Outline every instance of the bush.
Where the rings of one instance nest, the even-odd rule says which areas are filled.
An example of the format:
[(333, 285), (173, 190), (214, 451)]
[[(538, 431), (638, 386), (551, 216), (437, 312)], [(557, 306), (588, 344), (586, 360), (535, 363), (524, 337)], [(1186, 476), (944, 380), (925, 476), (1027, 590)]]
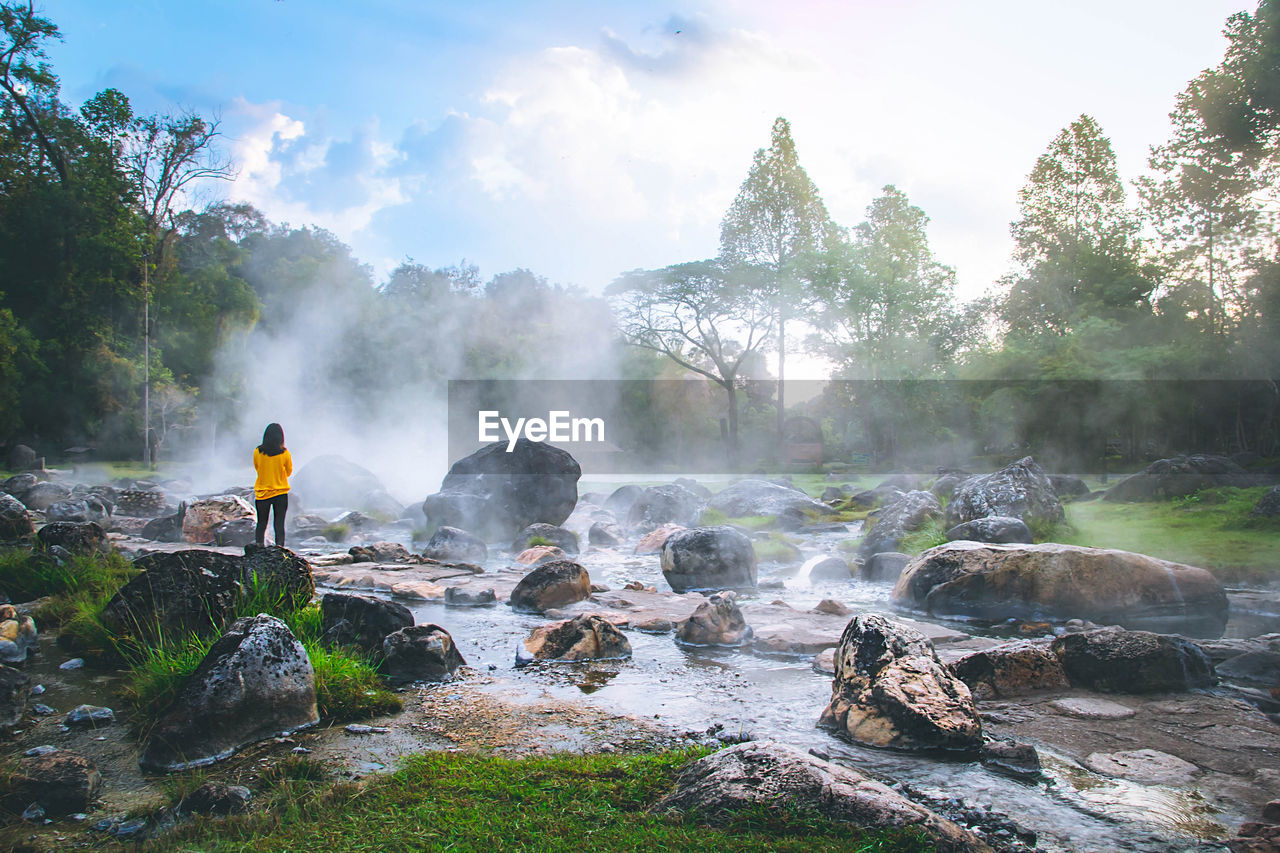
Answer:
[(321, 534), (324, 538), (332, 542), (340, 542), (346, 540), (350, 533), (350, 526), (344, 523), (336, 523), (328, 525), (322, 529)]

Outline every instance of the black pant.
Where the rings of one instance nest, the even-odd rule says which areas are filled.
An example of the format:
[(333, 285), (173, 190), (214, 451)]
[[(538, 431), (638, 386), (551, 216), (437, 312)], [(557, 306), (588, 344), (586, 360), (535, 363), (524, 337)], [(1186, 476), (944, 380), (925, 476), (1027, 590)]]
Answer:
[(258, 545), (263, 544), (269, 514), (274, 507), (274, 524), (275, 544), (283, 547), (285, 542), (285, 518), (288, 507), (288, 492), (268, 499), (255, 501), (257, 513), (257, 520), (255, 540)]

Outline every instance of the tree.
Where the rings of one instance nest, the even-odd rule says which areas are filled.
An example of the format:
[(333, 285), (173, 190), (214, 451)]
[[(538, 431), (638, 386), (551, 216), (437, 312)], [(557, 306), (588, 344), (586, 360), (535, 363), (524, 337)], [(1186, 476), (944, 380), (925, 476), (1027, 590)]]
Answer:
[(746, 266), (759, 268), (766, 272), (758, 295), (771, 309), (777, 334), (778, 378), (777, 433), (781, 443), (785, 418), (784, 392), (787, 321), (797, 316), (809, 293), (794, 264), (802, 255), (828, 247), (838, 234), (817, 188), (800, 165), (788, 120), (779, 116), (773, 124), (770, 148), (757, 150), (747, 176), (721, 224), (720, 255), (731, 268)]
[(1228, 41), (1228, 47), (1222, 62), (1196, 79), (1187, 106), (1196, 113), (1205, 131), (1223, 148), (1250, 158), (1272, 156), (1280, 129), (1280, 4), (1275, 0), (1261, 0), (1255, 14), (1240, 12), (1229, 17), (1224, 33)]
[(55, 24), (35, 13), (33, 0), (26, 3), (0, 2), (0, 29), (4, 33), (0, 45), (0, 88), (6, 96), (4, 106), (5, 120), (16, 140), (24, 130), (36, 138), (41, 159), (50, 163), (63, 183), (68, 180), (68, 170), (62, 150), (52, 137), (47, 121), (42, 115), (41, 101), (57, 100), (57, 79), (45, 61), (44, 42), (61, 37)]
[(660, 270), (638, 270), (625, 274), (608, 287), (607, 293), (614, 297), (614, 309), (622, 336), (632, 345), (664, 355), (683, 368), (703, 376), (723, 389), (726, 395), (730, 462), (735, 464), (738, 446), (738, 391), (743, 372), (751, 360), (769, 340), (774, 327), (773, 311), (754, 297), (750, 280), (728, 274), (723, 264), (712, 260), (674, 265)]

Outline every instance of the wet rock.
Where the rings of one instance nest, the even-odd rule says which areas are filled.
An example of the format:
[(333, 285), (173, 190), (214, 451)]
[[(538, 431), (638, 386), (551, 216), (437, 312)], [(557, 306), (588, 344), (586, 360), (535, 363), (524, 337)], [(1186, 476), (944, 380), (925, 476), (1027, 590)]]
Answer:
[(1276, 824), (1280, 824), (1280, 800), (1270, 800), (1264, 807), (1262, 813), (1263, 820), (1269, 823)]
[(663, 618), (658, 617), (646, 620), (634, 625), (635, 630), (652, 634), (663, 634), (670, 633), (676, 628), (675, 623)]
[(339, 593), (327, 593), (321, 599), (323, 641), (340, 644), (353, 645), (375, 655), (381, 655), (384, 640), (391, 633), (413, 625), (414, 618), (411, 612), (401, 604), (370, 596)]
[(359, 507), (370, 493), (385, 492), (385, 487), (376, 475), (367, 469), (339, 455), (330, 454), (313, 458), (293, 474), (291, 486), (305, 498), (308, 506), (321, 507)]
[(708, 501), (712, 496), (712, 491), (695, 480), (687, 477), (681, 477), (673, 481), (674, 485), (680, 486), (688, 490), (696, 495), (704, 501)]
[(1049, 475), (1050, 483), (1060, 500), (1067, 500), (1081, 498), (1090, 494), (1090, 490), (1087, 484), (1080, 478), (1072, 475), (1055, 474)]
[(865, 557), (880, 553), (897, 551), (901, 541), (906, 535), (924, 526), (928, 521), (941, 519), (943, 512), (940, 502), (932, 493), (923, 491), (911, 491), (883, 507), (874, 518), (874, 522), (865, 534), (859, 552)]
[(1280, 826), (1255, 822), (1246, 822), (1241, 825), (1236, 836), (1228, 841), (1228, 849), (1233, 853), (1278, 853), (1280, 849)]
[(1269, 651), (1252, 651), (1231, 657), (1216, 666), (1217, 675), (1235, 682), (1260, 685), (1266, 687), (1280, 687), (1280, 653)]
[(578, 537), (572, 531), (554, 525), (542, 523), (537, 523), (528, 526), (518, 534), (512, 543), (510, 550), (517, 553), (538, 545), (549, 545), (559, 548), (567, 555), (577, 555), (579, 551)]
[(83, 704), (76, 707), (65, 715), (64, 724), (70, 727), (80, 727), (97, 728), (115, 723), (115, 715), (112, 708)]
[(38, 631), (31, 616), (19, 613), (12, 605), (4, 604), (0, 606), (0, 664), (19, 664), (25, 661), (29, 653), (38, 650)]
[(159, 542), (174, 543), (183, 541), (182, 536), (182, 526), (186, 511), (186, 503), (180, 503), (175, 514), (153, 518), (143, 526), (139, 534), (141, 538)]
[(625, 538), (620, 528), (615, 523), (597, 521), (592, 524), (588, 533), (588, 541), (590, 545), (602, 547), (615, 548), (621, 545)]
[(455, 527), (441, 526), (436, 530), (428, 541), (423, 551), (424, 557), (444, 562), (452, 562), (456, 561), (482, 564), (488, 557), (488, 548), (484, 542), (469, 532)]
[(39, 482), (39, 478), (33, 473), (20, 473), (4, 480), (0, 485), (0, 489), (20, 501), (24, 499), (29, 490)]
[(384, 641), (382, 651), (384, 659), (382, 671), (391, 680), (397, 682), (428, 681), (441, 681), (449, 679), (457, 669), (466, 663), (447, 630), (433, 623), (407, 627), (388, 635)]
[(1227, 596), (1219, 580), (1205, 570), (1127, 552), (1048, 543), (1037, 545), (1003, 545), (956, 541), (925, 551), (904, 570), (893, 592), (894, 603), (938, 616), (968, 616), (1000, 622), (1012, 618), (1028, 621), (1082, 619), (1140, 629), (1175, 631), (1192, 636), (1222, 636), (1228, 616)]
[(490, 444), (454, 464), (442, 482), (442, 491), (425, 499), (423, 510), (430, 521), (475, 532), (491, 541), (504, 539), (534, 522), (562, 525), (577, 504), (577, 482), (581, 475), (580, 467), (570, 454), (551, 445), (521, 438), (508, 453), (508, 442)]
[(1069, 685), (1059, 657), (1052, 651), (1048, 643), (1025, 640), (1000, 645), (964, 656), (950, 664), (952, 670), (969, 688), (975, 699), (983, 700), (1024, 695), (1038, 691), (1066, 689)]
[(729, 814), (741, 811), (756, 812), (784, 806), (816, 811), (824, 817), (868, 829), (917, 829), (929, 842), (931, 848), (946, 853), (991, 850), (979, 837), (851, 768), (833, 764), (789, 746), (769, 741), (755, 741), (728, 747), (689, 764), (680, 772), (675, 790), (654, 806), (655, 811), (673, 811), (706, 815)]
[(833, 647), (824, 650), (815, 655), (811, 664), (811, 668), (818, 673), (831, 676), (835, 676), (835, 659), (836, 649)]
[(882, 747), (976, 749), (982, 744), (980, 719), (968, 687), (943, 666), (928, 639), (918, 631), (879, 615), (865, 614), (854, 617), (846, 627), (835, 655), (835, 676), (831, 701), (818, 724), (863, 743)]
[(1252, 510), (1251, 515), (1257, 517), (1273, 518), (1280, 515), (1280, 486), (1274, 486), (1263, 495)]
[(142, 489), (138, 488), (130, 488), (119, 491), (116, 498), (116, 513), (122, 515), (147, 518), (153, 518), (163, 515), (166, 509), (166, 501), (164, 492), (157, 488)]
[(667, 538), (661, 551), (661, 565), (664, 577), (675, 592), (681, 593), (692, 590), (720, 589), (747, 589), (756, 587), (757, 575), (756, 557), (750, 539), (732, 526), (698, 528), (674, 533)]
[(1176, 756), (1151, 749), (1140, 749), (1107, 753), (1095, 752), (1088, 755), (1083, 762), (1086, 768), (1102, 775), (1121, 778), (1152, 785), (1164, 785), (1177, 788), (1190, 786), (1201, 772), (1199, 767)]
[[(425, 581), (407, 581), (398, 583), (392, 585), (390, 591), (393, 596), (416, 601), (438, 601), (443, 600), (447, 589), (441, 585)], [(371, 580), (369, 587), (373, 585)]]
[(39, 458), (35, 450), (25, 444), (17, 444), (9, 451), (6, 462), (6, 466), (9, 470), (24, 471), (34, 466)]
[(517, 651), (516, 662), (517, 666), (539, 661), (570, 661), (624, 659), (633, 656), (630, 642), (609, 620), (598, 614), (582, 614), (571, 619), (535, 628)]
[(400, 503), (384, 489), (379, 488), (370, 491), (361, 497), (355, 504), (361, 512), (380, 520), (391, 521), (401, 518), (405, 510), (405, 506)]
[(242, 547), (256, 543), (256, 523), (254, 519), (243, 518), (220, 523), (212, 529), (212, 541), (219, 546)]
[(41, 481), (31, 485), (21, 500), (28, 509), (42, 511), (47, 509), (50, 505), (70, 497), (71, 489), (63, 484), (46, 481)]
[(1128, 706), (1115, 702), (1103, 699), (1078, 697), (1065, 697), (1048, 703), (1051, 708), (1063, 714), (1082, 719), (1126, 719), (1136, 715), (1136, 711)]
[(447, 587), (444, 591), (444, 602), (446, 606), (459, 607), (476, 607), (494, 605), (497, 600), (495, 590), (491, 588), (475, 591), (470, 591), (456, 587)]
[(0, 499), (0, 541), (13, 541), (27, 538), (34, 533), (34, 526), (26, 507), (16, 498), (8, 494), (1, 494)]
[(954, 471), (944, 473), (938, 476), (931, 485), (929, 490), (942, 501), (949, 501), (953, 496), (955, 491), (964, 480), (969, 478), (972, 474), (965, 472)]
[(979, 753), (980, 760), (983, 765), (1011, 777), (1030, 781), (1040, 777), (1042, 768), (1038, 753), (1033, 745), (1006, 740), (993, 740), (984, 743)]
[(209, 780), (184, 797), (176, 807), (178, 813), (188, 815), (221, 816), (247, 813), (252, 794), (247, 787)]
[(20, 801), (40, 803), (48, 814), (59, 815), (86, 811), (97, 797), (101, 788), (102, 778), (93, 762), (80, 754), (66, 750), (56, 750), (19, 759), (16, 770), (9, 779), (8, 787), (14, 798)]
[(866, 558), (860, 573), (862, 579), (870, 581), (896, 583), (907, 565), (912, 561), (912, 557), (903, 553), (890, 551), (874, 554)]
[(1064, 511), (1047, 475), (1029, 455), (992, 474), (972, 477), (959, 484), (946, 510), (946, 525), (952, 527), (975, 519), (996, 516), (1018, 518), (1029, 524), (1035, 521), (1059, 523), (1065, 519)]
[(644, 492), (646, 488), (636, 485), (623, 485), (614, 490), (603, 502), (601, 506), (612, 513), (617, 519), (626, 518), (632, 506)]
[(520, 552), (515, 558), (516, 562), (523, 565), (540, 565), (548, 562), (564, 560), (566, 555), (560, 547), (545, 545), (537, 545)]
[(1063, 635), (1053, 641), (1052, 646), (1071, 684), (1105, 692), (1138, 693), (1180, 691), (1209, 686), (1216, 682), (1213, 664), (1199, 647), (1182, 637), (1109, 627), (1090, 631)]
[(779, 528), (795, 530), (812, 521), (829, 517), (832, 512), (830, 508), (799, 490), (761, 480), (746, 479), (736, 482), (715, 495), (708, 505), (730, 518), (757, 516), (770, 516), (776, 518)]
[(182, 536), (184, 541), (195, 544), (206, 544), (214, 541), (214, 530), (220, 525), (228, 521), (243, 520), (256, 521), (256, 510), (247, 501), (236, 495), (222, 495), (189, 502), (187, 505), (182, 522)]
[(970, 521), (951, 528), (946, 532), (947, 541), (966, 540), (986, 543), (1025, 544), (1033, 544), (1033, 537), (1031, 531), (1021, 519), (1009, 517), (994, 516)]
[(242, 582), (250, 591), (256, 585), (269, 587), (288, 597), (290, 606), (296, 609), (308, 604), (314, 596), (315, 591), (314, 582), (310, 565), (305, 559), (284, 547), (249, 545), (244, 547), (244, 555), (240, 562)]
[(51, 503), (45, 512), (46, 520), (50, 522), (64, 521), (73, 522), (86, 522), (92, 520), (98, 521), (102, 519), (101, 515), (91, 520), (89, 516), (90, 510), (86, 501), (69, 498)]
[(53, 522), (42, 527), (36, 535), (41, 546), (47, 549), (59, 545), (74, 554), (106, 553), (112, 549), (104, 528), (96, 522)]
[(1124, 479), (1107, 490), (1102, 500), (1114, 502), (1162, 500), (1185, 496), (1206, 488), (1225, 487), (1247, 488), (1258, 484), (1258, 478), (1248, 473), (1238, 464), (1223, 456), (1196, 454), (1155, 461), (1144, 470)]
[(281, 620), (264, 614), (236, 620), (212, 647), (187, 682), (178, 698), (150, 733), (139, 762), (148, 771), (173, 772), (209, 764), (230, 756), (241, 747), (271, 737), (281, 736), (317, 723), (315, 674), (305, 649)]
[(822, 600), (813, 608), (811, 612), (830, 615), (843, 616), (849, 615), (852, 611), (845, 605), (830, 598)]
[(8, 666), (0, 665), (0, 731), (18, 725), (22, 719), (31, 690), (31, 679), (26, 673)]
[(637, 555), (660, 552), (668, 538), (674, 534), (689, 529), (683, 526), (674, 524), (666, 524), (648, 533), (641, 538), (635, 548), (633, 553)]
[(725, 592), (710, 597), (707, 601), (699, 604), (691, 616), (677, 624), (676, 637), (681, 643), (703, 646), (739, 646), (751, 640), (753, 633), (736, 601), (734, 592)]
[(686, 526), (695, 524), (705, 503), (698, 495), (679, 485), (670, 484), (646, 488), (633, 503), (626, 516), (628, 528), (646, 532), (667, 524)]
[(849, 580), (852, 576), (848, 563), (839, 557), (828, 555), (817, 560), (809, 569), (807, 576), (810, 580)]
[(370, 544), (353, 546), (348, 551), (356, 562), (390, 563), (412, 564), (421, 562), (417, 556), (408, 551), (404, 546), (398, 543), (387, 541), (381, 541)]
[(588, 572), (578, 563), (566, 560), (559, 560), (540, 565), (519, 581), (510, 596), (510, 604), (516, 611), (537, 613), (587, 599), (590, 595), (591, 582)]

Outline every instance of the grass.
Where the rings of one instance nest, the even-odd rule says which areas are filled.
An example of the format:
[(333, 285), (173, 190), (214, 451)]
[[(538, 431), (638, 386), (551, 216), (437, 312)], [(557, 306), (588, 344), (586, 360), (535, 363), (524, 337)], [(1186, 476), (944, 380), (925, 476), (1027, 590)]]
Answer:
[(905, 535), (901, 540), (899, 546), (899, 551), (906, 554), (915, 555), (948, 541), (946, 537), (946, 526), (942, 520), (929, 519), (920, 528)]
[(197, 820), (143, 847), (152, 853), (175, 851), (369, 851), (454, 850), (463, 851), (640, 850), (663, 851), (854, 851), (858, 853), (911, 853), (933, 849), (914, 831), (868, 831), (795, 809), (763, 808), (731, 815), (705, 816), (673, 816), (652, 812), (652, 806), (671, 789), (680, 767), (703, 751), (679, 751), (647, 755), (572, 755), (510, 759), (478, 754), (437, 752), (411, 757), (398, 772), (358, 785), (282, 777), (265, 807), (245, 816), (216, 821)]
[(344, 523), (334, 523), (326, 526), (322, 529), (321, 534), (324, 538), (332, 542), (340, 542), (345, 540), (350, 534), (350, 526)]
[(50, 597), (40, 608), (40, 620), (47, 624), (58, 624), (74, 612), (73, 601), (80, 598), (108, 597), (136, 573), (131, 563), (115, 552), (104, 555), (75, 555), (62, 566), (38, 552), (20, 548), (0, 550), (0, 588), (13, 601), (21, 602)]
[(708, 507), (703, 511), (699, 521), (700, 526), (712, 526), (729, 525), (739, 527), (749, 531), (756, 531), (768, 529), (776, 526), (777, 521), (776, 516), (759, 516), (729, 517), (717, 509)]
[(787, 564), (799, 562), (802, 553), (786, 536), (776, 533), (771, 533), (768, 539), (758, 539), (751, 541), (758, 562), (767, 562), (772, 561)]
[(540, 535), (534, 535), (529, 538), (525, 545), (525, 549), (536, 547), (555, 547), (554, 543), (545, 537)]

